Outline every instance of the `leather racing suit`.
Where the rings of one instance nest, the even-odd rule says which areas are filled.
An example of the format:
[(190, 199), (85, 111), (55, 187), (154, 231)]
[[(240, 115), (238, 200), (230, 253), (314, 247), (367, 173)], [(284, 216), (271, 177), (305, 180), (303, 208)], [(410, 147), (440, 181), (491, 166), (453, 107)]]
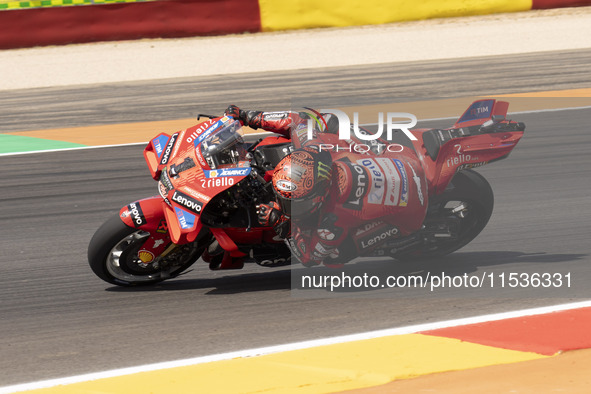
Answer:
[[(262, 224), (274, 226), (278, 234), (288, 240), (292, 253), (306, 266), (321, 264), (338, 266), (358, 256), (368, 254), (378, 247), (415, 232), (421, 228), (427, 209), (427, 184), (423, 168), (413, 148), (379, 139), (372, 142), (359, 139), (351, 132), (351, 140), (338, 140), (338, 123), (336, 117), (329, 114), (322, 115), (323, 122), (315, 128), (313, 140), (307, 140), (309, 114), (302, 112), (282, 111), (278, 112), (244, 111), (230, 105), (225, 114), (242, 120), (245, 125), (280, 134), (291, 139), (296, 149), (311, 146), (330, 151), (333, 160), (330, 190), (319, 212), (310, 220), (301, 220), (295, 216), (287, 217), (276, 202), (260, 205), (259, 210), (259, 220)], [(291, 222), (291, 234), (287, 225)]]

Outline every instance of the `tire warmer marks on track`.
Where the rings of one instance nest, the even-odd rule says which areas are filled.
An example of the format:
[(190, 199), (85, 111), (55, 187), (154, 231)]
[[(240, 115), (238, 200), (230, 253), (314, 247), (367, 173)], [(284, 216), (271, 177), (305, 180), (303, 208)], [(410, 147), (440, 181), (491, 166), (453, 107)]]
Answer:
[(387, 336), (250, 357), (241, 357), (199, 364), (113, 377), (30, 391), (36, 393), (70, 393), (93, 392), (118, 393), (144, 393), (194, 392), (197, 387), (199, 392), (218, 393), (232, 392), (311, 393), (340, 391), (375, 386), (398, 380), (412, 378), (423, 375), (547, 358), (565, 350), (591, 348), (591, 339), (587, 334), (591, 328), (591, 307), (438, 329), (402, 335)]

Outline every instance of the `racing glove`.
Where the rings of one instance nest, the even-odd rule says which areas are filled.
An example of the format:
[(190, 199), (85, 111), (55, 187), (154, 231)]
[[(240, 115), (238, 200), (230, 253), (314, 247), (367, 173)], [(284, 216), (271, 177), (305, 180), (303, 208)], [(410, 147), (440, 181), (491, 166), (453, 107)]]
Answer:
[(246, 123), (246, 112), (240, 109), (238, 106), (234, 105), (229, 105), (227, 109), (225, 110), (224, 114), (238, 120), (241, 120), (245, 125)]
[(245, 111), (234, 105), (230, 105), (224, 113), (226, 115), (242, 121), (243, 125), (256, 129), (262, 127), (263, 111)]
[(288, 238), (290, 231), (290, 222), (288, 217), (283, 214), (279, 205), (277, 202), (272, 201), (268, 204), (261, 204), (257, 207), (258, 221), (262, 226), (273, 227), (276, 233), (282, 238)]

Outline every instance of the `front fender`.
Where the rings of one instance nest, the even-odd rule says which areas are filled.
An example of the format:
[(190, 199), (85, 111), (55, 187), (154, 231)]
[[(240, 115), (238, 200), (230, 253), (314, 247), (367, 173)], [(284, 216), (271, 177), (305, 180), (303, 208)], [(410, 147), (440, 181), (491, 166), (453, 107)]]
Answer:
[(169, 232), (162, 205), (162, 197), (158, 196), (154, 196), (130, 203), (126, 206), (122, 207), (119, 214), (122, 221), (128, 226), (150, 232), (157, 232), (164, 233)]

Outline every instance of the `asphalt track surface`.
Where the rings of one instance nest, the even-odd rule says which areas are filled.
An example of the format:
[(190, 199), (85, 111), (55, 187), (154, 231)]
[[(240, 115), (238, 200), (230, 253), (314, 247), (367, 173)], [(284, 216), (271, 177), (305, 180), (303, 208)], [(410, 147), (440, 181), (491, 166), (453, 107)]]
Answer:
[[(0, 269), (0, 386), (296, 341), (581, 300), (590, 298), (587, 282), (591, 281), (589, 186), (591, 165), (589, 125), (591, 109), (519, 115), (514, 118), (527, 123), (526, 135), (508, 159), (478, 170), (487, 177), (495, 192), (495, 211), (487, 228), (475, 241), (454, 255), (433, 263), (397, 264), (397, 273), (441, 270), (454, 274), (492, 272), (572, 272), (572, 287), (534, 293), (526, 289), (501, 290), (470, 298), (463, 289), (452, 289), (436, 296), (419, 298), (375, 296), (369, 291), (344, 298), (292, 298), (289, 269), (249, 267), (241, 271), (212, 272), (198, 263), (190, 274), (154, 287), (127, 289), (110, 286), (94, 276), (86, 263), (86, 247), (94, 231), (108, 217), (133, 200), (157, 193), (143, 160), (141, 146), (133, 146), (0, 157), (3, 189), (0, 208), (1, 248)], [(590, 51), (500, 57), (260, 74), (78, 87), (22, 90), (2, 93), (0, 123), (4, 132), (21, 130), (192, 117), (196, 111), (219, 113), (231, 101), (250, 108), (280, 109), (305, 96), (315, 103), (365, 104), (424, 99), (591, 87)]]

